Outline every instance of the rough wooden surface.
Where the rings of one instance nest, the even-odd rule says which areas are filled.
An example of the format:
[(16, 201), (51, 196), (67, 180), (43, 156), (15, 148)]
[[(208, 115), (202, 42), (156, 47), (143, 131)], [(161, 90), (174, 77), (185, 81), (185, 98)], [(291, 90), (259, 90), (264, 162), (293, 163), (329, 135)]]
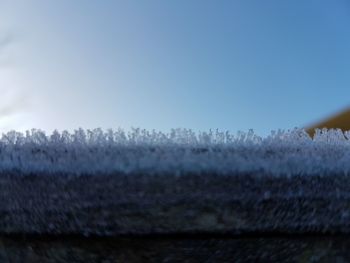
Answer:
[(9, 234), (74, 234), (104, 236), (113, 236), (123, 234), (219, 233), (236, 235), (248, 233), (350, 233), (350, 177), (345, 175), (276, 177), (248, 175), (217, 176), (209, 175), (190, 175), (177, 177), (173, 175), (155, 176), (129, 175), (83, 176), (79, 177), (34, 175), (30, 176), (0, 176), (0, 233)]
[(253, 174), (245, 174), (225, 176), (210, 174), (177, 176), (173, 175), (156, 176), (128, 175), (73, 176), (63, 175), (32, 175), (20, 176), (12, 174), (0, 175), (0, 248), (0, 262), (270, 262), (283, 260), (287, 262), (349, 262), (350, 234), (350, 177), (346, 175), (304, 176), (281, 177)]
[(238, 238), (215, 238), (207, 237), (195, 238), (191, 237), (185, 238), (163, 237), (153, 238), (149, 237), (119, 238), (100, 238), (66, 237), (53, 238), (41, 237), (28, 237), (0, 238), (0, 262), (51, 262), (106, 262), (140, 263), (155, 262), (254, 262), (295, 262), (299, 263), (318, 262), (328, 263), (333, 262), (350, 262), (350, 243), (348, 237), (336, 236), (319, 236), (315, 237), (305, 236), (292, 237)]

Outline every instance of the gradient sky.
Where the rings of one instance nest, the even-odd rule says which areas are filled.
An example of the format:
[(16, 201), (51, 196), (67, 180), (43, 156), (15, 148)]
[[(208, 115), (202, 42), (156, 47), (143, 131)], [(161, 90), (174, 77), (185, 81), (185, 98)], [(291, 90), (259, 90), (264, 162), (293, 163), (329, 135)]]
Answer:
[(171, 128), (183, 127), (201, 130), (216, 129), (234, 131), (253, 129), (259, 134), (266, 134), (271, 130), (280, 128), (287, 129), (312, 123), (349, 105), (350, 98), (350, 3), (345, 0), (296, 0), (282, 1), (278, 0), (204, 1), (179, 0), (175, 1), (142, 1), (34, 0), (0, 0), (0, 36), (12, 36), (12, 41), (0, 50), (0, 90), (4, 95), (0, 97), (0, 103), (8, 107), (16, 107), (10, 115), (1, 117), (0, 106), (0, 129), (26, 129), (34, 127), (50, 131), (54, 129), (94, 128), (139, 127), (167, 131)]

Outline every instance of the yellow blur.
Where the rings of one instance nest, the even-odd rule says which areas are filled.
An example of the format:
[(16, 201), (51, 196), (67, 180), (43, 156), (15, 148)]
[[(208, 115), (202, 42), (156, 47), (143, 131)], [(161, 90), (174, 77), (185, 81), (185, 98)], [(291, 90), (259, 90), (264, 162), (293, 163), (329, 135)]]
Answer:
[(321, 128), (326, 128), (330, 129), (333, 128), (338, 128), (344, 131), (350, 130), (350, 109), (348, 109), (338, 114), (335, 114), (335, 116), (328, 118), (321, 122), (311, 126), (307, 128), (306, 129), (310, 136), (313, 136), (316, 128), (323, 129)]

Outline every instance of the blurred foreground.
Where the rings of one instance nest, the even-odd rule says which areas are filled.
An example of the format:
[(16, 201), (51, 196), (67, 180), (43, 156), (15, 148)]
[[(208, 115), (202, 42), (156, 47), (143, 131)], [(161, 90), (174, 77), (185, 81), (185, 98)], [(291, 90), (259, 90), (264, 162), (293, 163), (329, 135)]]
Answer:
[(350, 262), (350, 245), (349, 238), (345, 236), (323, 236), (259, 237), (238, 238), (202, 237), (198, 238), (193, 237), (147, 237), (95, 238), (73, 237), (59, 237), (53, 238), (43, 237), (39, 238), (23, 237), (6, 237), (0, 239), (0, 262), (40, 262), (44, 263), (53, 262), (131, 262), (218, 262), (297, 262), (301, 263), (312, 262)]

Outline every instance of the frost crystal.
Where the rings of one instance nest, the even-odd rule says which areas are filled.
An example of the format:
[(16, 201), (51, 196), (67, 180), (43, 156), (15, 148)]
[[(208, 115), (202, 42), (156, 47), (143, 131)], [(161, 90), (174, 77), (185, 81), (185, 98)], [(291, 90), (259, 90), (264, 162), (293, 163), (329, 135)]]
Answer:
[(72, 133), (65, 131), (60, 133), (56, 131), (48, 136), (43, 131), (37, 130), (28, 131), (24, 134), (13, 131), (3, 135), (0, 141), (0, 172), (5, 173), (14, 171), (23, 174), (43, 173), (48, 174), (110, 174), (114, 173), (175, 174), (200, 173), (227, 174), (247, 173), (266, 174), (278, 176), (283, 176), (315, 174), (348, 174), (350, 170), (350, 132), (344, 133), (340, 130), (317, 130), (312, 139), (304, 130), (298, 129), (287, 131), (274, 131), (268, 136), (264, 138), (257, 136), (251, 131), (246, 133), (240, 132), (234, 135), (227, 132), (213, 131), (196, 133), (187, 129), (174, 129), (167, 133), (137, 129), (126, 132), (122, 130), (110, 130), (104, 131), (100, 129), (88, 130), (79, 129)]

